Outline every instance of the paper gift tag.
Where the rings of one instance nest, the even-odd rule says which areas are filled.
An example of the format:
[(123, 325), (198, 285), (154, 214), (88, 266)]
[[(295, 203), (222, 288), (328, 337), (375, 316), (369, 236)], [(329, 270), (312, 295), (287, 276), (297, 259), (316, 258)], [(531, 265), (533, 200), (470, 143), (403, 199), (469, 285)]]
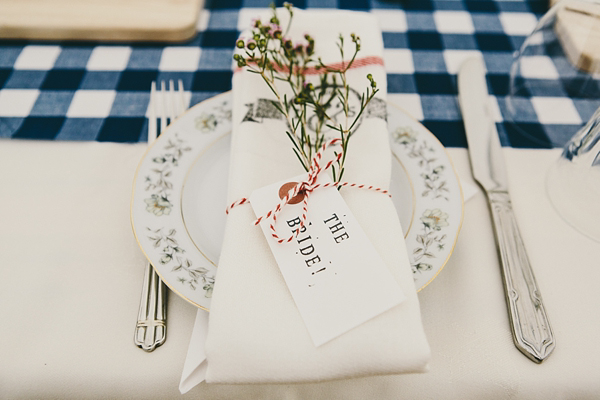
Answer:
[[(371, 243), (335, 187), (318, 188), (309, 195), (307, 219), (299, 235), (290, 242), (279, 243), (273, 238), (270, 226), (271, 220), (262, 220), (260, 225), (314, 344), (319, 346), (399, 304), (405, 297), (393, 276)], [(307, 179), (307, 174), (255, 190), (250, 197), (250, 202), (258, 218), (274, 208), (296, 183)], [(287, 238), (299, 227), (303, 210), (303, 195), (299, 195), (283, 208), (277, 217), (276, 231), (279, 237)], [(317, 183), (331, 182), (326, 175), (321, 173)]]

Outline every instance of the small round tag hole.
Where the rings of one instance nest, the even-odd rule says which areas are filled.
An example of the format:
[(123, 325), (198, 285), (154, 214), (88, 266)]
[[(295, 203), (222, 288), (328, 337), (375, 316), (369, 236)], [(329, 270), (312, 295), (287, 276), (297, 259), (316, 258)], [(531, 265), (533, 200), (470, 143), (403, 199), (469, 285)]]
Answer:
[[(280, 199), (283, 199), (291, 189), (293, 189), (297, 184), (298, 186), (298, 182), (289, 182), (282, 185), (279, 190), (279, 195)], [(289, 200), (288, 204), (295, 204), (299, 203), (304, 200), (305, 195), (302, 191), (295, 196)]]

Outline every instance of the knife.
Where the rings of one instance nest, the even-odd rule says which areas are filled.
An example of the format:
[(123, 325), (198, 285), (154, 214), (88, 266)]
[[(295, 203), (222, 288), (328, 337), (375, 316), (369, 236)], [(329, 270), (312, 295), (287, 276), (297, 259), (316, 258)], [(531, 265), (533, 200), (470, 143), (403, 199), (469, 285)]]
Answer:
[(522, 353), (535, 362), (540, 363), (549, 356), (555, 347), (555, 338), (549, 323), (548, 317), (515, 219), (509, 194), (507, 177), (498, 134), (491, 111), (489, 97), (487, 90), (483, 60), (478, 57), (466, 60), (461, 66), (458, 76), (458, 87), (460, 107), (464, 121), (473, 176), (486, 193), (490, 207), (495, 231), (495, 236), (501, 263), (504, 288), (513, 338), (515, 345)]

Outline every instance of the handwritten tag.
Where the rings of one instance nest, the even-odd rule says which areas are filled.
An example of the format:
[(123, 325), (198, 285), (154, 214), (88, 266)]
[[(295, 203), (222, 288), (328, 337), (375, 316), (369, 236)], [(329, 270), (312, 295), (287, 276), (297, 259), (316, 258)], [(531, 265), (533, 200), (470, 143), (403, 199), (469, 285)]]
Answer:
[[(317, 347), (333, 339), (401, 303), (405, 297), (399, 286), (335, 187), (315, 189), (309, 196), (307, 219), (298, 236), (288, 243), (279, 243), (271, 236), (270, 220), (263, 220), (260, 225), (311, 337)], [(250, 202), (257, 216), (261, 216), (274, 209), (289, 190), (308, 176), (304, 175), (287, 181), (283, 181), (254, 191), (250, 197)], [(277, 235), (286, 239), (299, 227), (303, 210), (301, 193), (277, 215)], [(321, 174), (317, 183), (331, 182), (325, 174)]]

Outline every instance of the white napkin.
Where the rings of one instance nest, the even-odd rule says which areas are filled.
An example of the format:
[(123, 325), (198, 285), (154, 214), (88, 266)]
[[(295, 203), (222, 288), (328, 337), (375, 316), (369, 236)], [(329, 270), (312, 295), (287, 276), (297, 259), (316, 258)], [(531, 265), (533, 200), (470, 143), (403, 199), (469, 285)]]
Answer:
[[(403, 303), (318, 348), (312, 342), (260, 229), (252, 224), (255, 217), (251, 207), (246, 205), (235, 208), (229, 214), (209, 319), (209, 330), (205, 348), (208, 362), (205, 381), (220, 383), (317, 381), (367, 375), (421, 372), (426, 371), (430, 353), (422, 327), (418, 302), (408, 261), (401, 228), (393, 204), (387, 196), (375, 192), (348, 189), (342, 191), (345, 200), (408, 298)], [(274, 98), (259, 76), (246, 72), (236, 72), (233, 81), (233, 127), (229, 190), (229, 201), (248, 196), (255, 189), (302, 173), (303, 169), (291, 150), (291, 143), (284, 133), (284, 121), (266, 118), (259, 122), (241, 122), (248, 110), (247, 105), (261, 98)], [(290, 37), (299, 38), (309, 31), (316, 41), (316, 51), (326, 63), (339, 62), (339, 54), (335, 43), (340, 32), (347, 38), (346, 54), (351, 54), (353, 44), (348, 38), (354, 32), (362, 38), (360, 58), (381, 57), (383, 48), (382, 40), (375, 17), (365, 13), (330, 11), (313, 12), (296, 10)], [(365, 118), (350, 142), (345, 178), (349, 181), (389, 187), (391, 161), (386, 122), (378, 118)], [(372, 74), (381, 90), (379, 97), (385, 99), (386, 75), (382, 65), (369, 65), (347, 72), (350, 86), (362, 92), (368, 84), (367, 73)]]
[(183, 395), (205, 379), (207, 367), (205, 348), (204, 348), (208, 330), (208, 313), (204, 310), (198, 308), (190, 342), (179, 385), (179, 390)]

